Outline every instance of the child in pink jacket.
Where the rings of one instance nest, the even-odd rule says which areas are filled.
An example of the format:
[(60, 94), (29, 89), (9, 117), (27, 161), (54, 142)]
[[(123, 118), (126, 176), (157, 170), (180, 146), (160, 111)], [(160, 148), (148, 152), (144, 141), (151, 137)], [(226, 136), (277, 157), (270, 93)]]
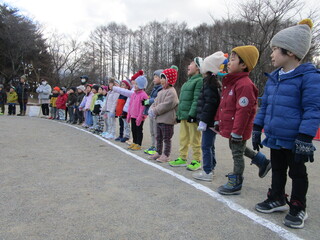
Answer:
[(130, 98), (130, 102), (128, 110), (127, 119), (129, 123), (131, 119), (131, 129), (133, 137), (133, 142), (128, 148), (132, 150), (141, 150), (141, 146), (143, 137), (143, 123), (147, 116), (142, 114), (143, 113), (145, 106), (142, 104), (144, 100), (148, 99), (148, 96), (144, 90), (147, 86), (147, 80), (145, 76), (139, 76), (135, 81), (134, 92), (131, 96)]

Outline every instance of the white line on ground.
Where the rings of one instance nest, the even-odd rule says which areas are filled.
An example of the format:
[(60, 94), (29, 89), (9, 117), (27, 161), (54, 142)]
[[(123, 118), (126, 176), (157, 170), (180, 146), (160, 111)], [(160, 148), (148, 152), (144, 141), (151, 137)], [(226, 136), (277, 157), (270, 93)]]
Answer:
[(126, 154), (131, 156), (139, 161), (158, 169), (161, 171), (166, 173), (180, 180), (209, 195), (216, 200), (226, 205), (231, 209), (242, 214), (252, 220), (256, 223), (261, 225), (278, 234), (281, 238), (289, 240), (303, 240), (296, 235), (288, 231), (282, 227), (266, 219), (247, 209), (227, 198), (221, 195), (207, 187), (203, 185), (185, 177), (159, 165), (145, 159), (105, 139), (100, 136), (94, 134), (83, 129), (71, 125), (65, 124), (66, 125), (87, 133), (99, 139), (116, 148)]

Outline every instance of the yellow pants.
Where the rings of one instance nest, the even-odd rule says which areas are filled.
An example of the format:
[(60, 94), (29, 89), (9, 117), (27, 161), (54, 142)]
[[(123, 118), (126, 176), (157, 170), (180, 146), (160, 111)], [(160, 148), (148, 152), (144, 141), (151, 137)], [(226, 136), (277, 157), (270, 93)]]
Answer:
[(179, 151), (181, 159), (187, 159), (188, 155), (189, 147), (189, 145), (191, 145), (193, 152), (193, 159), (191, 160), (195, 160), (200, 162), (201, 158), (201, 132), (197, 130), (198, 124), (196, 123), (190, 123), (186, 121), (188, 120), (181, 120), (180, 127), (180, 147)]

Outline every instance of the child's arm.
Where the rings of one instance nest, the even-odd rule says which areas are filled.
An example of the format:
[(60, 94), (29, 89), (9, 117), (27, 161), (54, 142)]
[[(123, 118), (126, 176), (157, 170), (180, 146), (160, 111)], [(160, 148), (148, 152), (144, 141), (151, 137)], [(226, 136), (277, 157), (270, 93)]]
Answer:
[(127, 97), (131, 97), (131, 95), (132, 95), (134, 91), (126, 89), (119, 87), (114, 86), (112, 89), (114, 92), (118, 93)]
[(160, 103), (158, 98), (156, 98), (155, 104), (156, 104), (153, 108), (153, 110), (156, 116), (161, 115), (172, 110), (173, 109), (178, 105), (179, 101), (176, 93), (172, 91), (166, 91), (166, 95), (165, 96), (164, 101), (161, 102)]
[(137, 118), (136, 119), (136, 125), (139, 126), (140, 126), (141, 122), (145, 120), (146, 116), (143, 113), (145, 108), (146, 107), (142, 105), (142, 101), (147, 99), (148, 97), (148, 95), (144, 92), (139, 99), (137, 104), (139, 104), (138, 106), (139, 110), (139, 114)]
[(192, 118), (196, 118), (197, 112), (197, 108), (198, 100), (202, 86), (203, 86), (203, 82), (202, 80), (198, 80), (196, 83), (194, 90), (193, 97), (193, 101), (188, 115)]

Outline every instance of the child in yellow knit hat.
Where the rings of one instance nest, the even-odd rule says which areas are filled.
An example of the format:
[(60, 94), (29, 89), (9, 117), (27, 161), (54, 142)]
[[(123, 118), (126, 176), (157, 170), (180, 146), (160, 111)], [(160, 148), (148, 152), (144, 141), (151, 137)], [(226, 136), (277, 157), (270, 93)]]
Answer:
[(250, 158), (253, 164), (259, 166), (259, 175), (261, 178), (265, 176), (271, 168), (270, 161), (260, 152), (257, 153), (246, 147), (246, 141), (250, 139), (253, 125), (253, 121), (257, 110), (257, 104), (258, 90), (249, 77), (249, 73), (256, 65), (259, 57), (259, 53), (256, 47), (252, 46), (240, 46), (232, 49), (227, 68), (229, 73), (222, 79), (222, 91), (220, 104), (217, 111), (215, 119), (215, 129), (219, 131), (221, 136), (229, 139), (229, 146), (231, 150), (234, 163), (233, 172), (228, 174), (228, 182), (218, 188), (218, 193), (225, 195), (235, 195), (241, 193), (243, 178), (243, 174), (245, 166), (244, 161), (244, 156)]
[[(272, 63), (277, 69), (268, 76), (268, 80), (265, 87), (260, 110), (255, 119), (252, 141), (255, 150), (263, 145), (269, 148), (271, 152), (272, 174), (271, 188), (269, 190), (266, 201), (256, 204), (256, 210), (265, 213), (271, 213), (277, 211), (285, 211), (289, 208), (286, 204), (285, 186), (287, 179), (287, 171), (289, 167), (289, 175), (292, 180), (292, 187), (289, 205), (291, 209), (284, 219), (284, 224), (289, 227), (294, 228), (304, 228), (304, 222), (307, 218), (306, 205), (306, 196), (308, 188), (308, 176), (305, 164), (307, 161), (313, 162), (313, 154), (316, 149), (311, 142), (318, 129), (320, 121), (320, 71), (315, 68), (311, 63), (306, 63), (302, 64), (301, 61), (309, 51), (311, 43), (311, 34), (312, 22), (309, 18), (300, 22), (298, 25), (287, 28), (279, 32), (272, 38), (270, 46), (272, 49), (271, 59)], [(261, 131), (263, 127), (266, 137), (261, 144)]]

